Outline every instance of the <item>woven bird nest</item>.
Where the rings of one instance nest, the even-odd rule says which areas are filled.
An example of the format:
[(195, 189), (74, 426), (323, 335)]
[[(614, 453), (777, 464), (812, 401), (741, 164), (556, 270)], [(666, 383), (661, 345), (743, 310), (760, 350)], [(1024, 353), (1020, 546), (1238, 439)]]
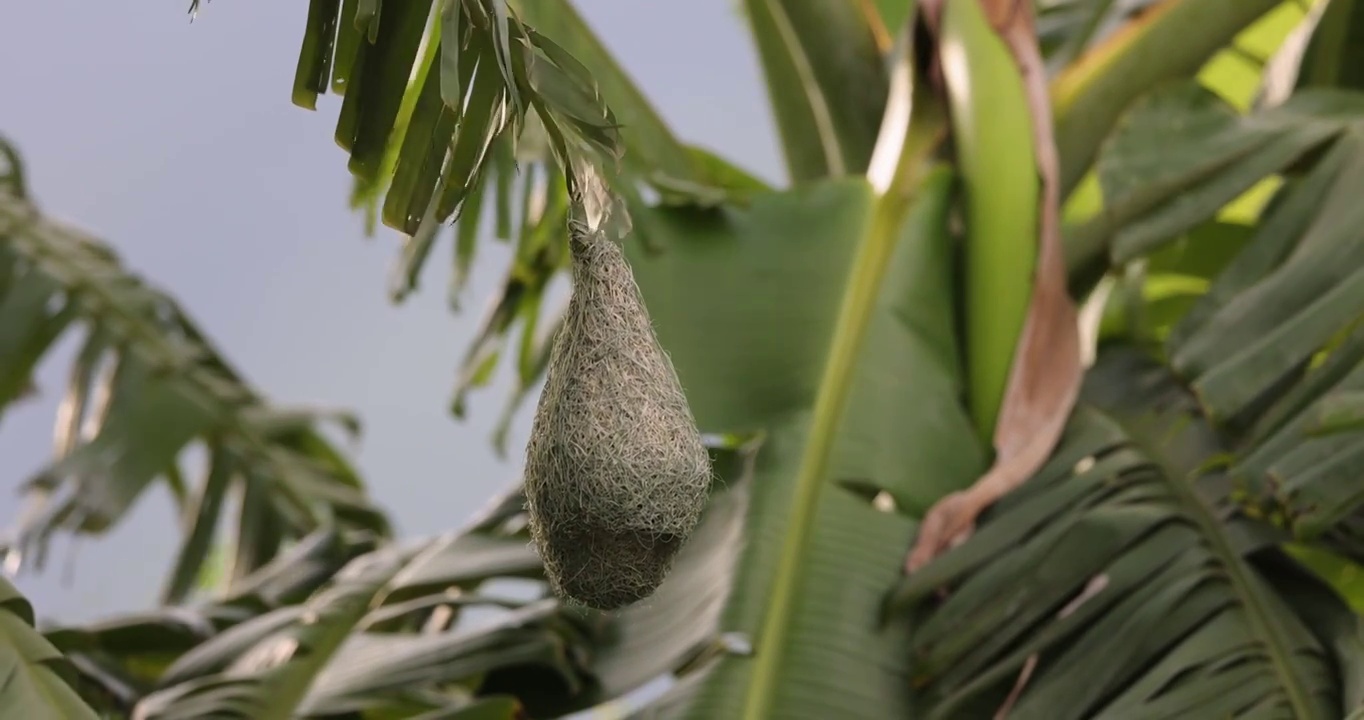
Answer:
[(599, 196), (574, 198), (578, 216), (570, 221), (573, 293), (554, 344), (527, 451), (525, 489), (531, 531), (555, 593), (596, 609), (616, 609), (649, 596), (662, 582), (679, 550), (697, 524), (707, 498), (711, 479), (710, 463), (673, 366), (659, 344), (622, 248), (604, 229), (604, 191), (599, 182), (586, 188)]

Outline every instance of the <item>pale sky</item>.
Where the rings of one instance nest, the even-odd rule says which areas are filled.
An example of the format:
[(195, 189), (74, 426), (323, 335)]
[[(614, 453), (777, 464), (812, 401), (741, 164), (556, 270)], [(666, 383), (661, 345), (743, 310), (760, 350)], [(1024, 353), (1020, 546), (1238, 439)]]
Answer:
[[(347, 209), (346, 155), (331, 140), (340, 99), (325, 97), (315, 113), (292, 106), (289, 97), (307, 1), (213, 0), (191, 25), (185, 0), (150, 3), (47, 0), (8, 6), (0, 62), (0, 131), (19, 146), (27, 165), (31, 191), (46, 212), (90, 230), (111, 243), (132, 269), (175, 295), (250, 381), (277, 402), (347, 407), (359, 412), (367, 426), (355, 458), (379, 504), (389, 510), (403, 536), (430, 534), (459, 525), (518, 474), (533, 398), (516, 423), (505, 463), (494, 456), (488, 438), (508, 391), (507, 377), (472, 397), (471, 419), (458, 424), (446, 411), (455, 369), (505, 268), (506, 246), (483, 243), (463, 315), (451, 315), (444, 302), (450, 246), (435, 250), (419, 294), (396, 308), (384, 295), (397, 237), (390, 230), (364, 239), (361, 218)], [(639, 0), (579, 0), (577, 6), (683, 139), (710, 147), (771, 181), (784, 176), (756, 57), (733, 0), (680, 3)], [(157, 488), (103, 539), (58, 543), (44, 574), (24, 573), (17, 581), (44, 619), (78, 621), (151, 606), (169, 567), (180, 532), (167, 493)], [(41, 398), (10, 410), (0, 422), (0, 525), (9, 526), (19, 507), (18, 487), (50, 458), (51, 428), (75, 338), (71, 335), (40, 370)]]

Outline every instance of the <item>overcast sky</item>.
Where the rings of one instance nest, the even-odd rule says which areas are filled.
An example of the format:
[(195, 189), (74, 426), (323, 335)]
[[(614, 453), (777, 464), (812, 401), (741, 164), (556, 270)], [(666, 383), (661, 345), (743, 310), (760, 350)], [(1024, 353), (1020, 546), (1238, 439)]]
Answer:
[[(483, 244), (464, 315), (449, 314), (444, 303), (448, 245), (436, 250), (420, 294), (397, 308), (386, 301), (385, 285), (397, 238), (390, 230), (366, 240), (360, 217), (347, 211), (346, 155), (332, 141), (338, 98), (325, 98), (314, 113), (290, 105), (290, 91), (307, 1), (213, 0), (191, 25), (186, 12), (189, 0), (134, 1), (47, 0), (7, 6), (0, 65), (0, 131), (17, 143), (27, 163), (31, 190), (46, 212), (84, 227), (110, 242), (134, 271), (173, 293), (256, 387), (279, 403), (341, 406), (359, 411), (367, 428), (355, 455), (373, 494), (405, 535), (434, 533), (461, 524), (493, 493), (515, 479), (530, 418), (524, 411), (512, 434), (510, 460), (497, 460), (487, 440), (508, 388), (505, 378), (473, 398), (471, 420), (458, 424), (445, 412), (457, 362), (505, 268), (505, 248)], [(783, 175), (757, 62), (733, 0), (662, 2), (643, 0), (579, 0), (577, 5), (683, 139), (711, 147), (770, 180)], [(47, 620), (76, 621), (152, 605), (179, 539), (168, 495), (158, 489), (144, 499), (117, 529), (102, 539), (56, 544), (52, 562), (42, 575), (22, 574), (17, 582)], [(13, 522), (19, 504), (18, 487), (50, 458), (51, 428), (74, 338), (68, 338), (40, 371), (41, 398), (9, 411), (0, 427), (0, 526)]]

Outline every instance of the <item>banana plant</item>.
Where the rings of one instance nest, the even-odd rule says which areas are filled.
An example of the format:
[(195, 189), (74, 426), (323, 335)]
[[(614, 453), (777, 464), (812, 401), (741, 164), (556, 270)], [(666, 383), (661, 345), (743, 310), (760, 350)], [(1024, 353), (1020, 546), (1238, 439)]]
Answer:
[[(435, 538), (396, 543), (381, 528), (333, 519), (207, 597), (86, 627), (45, 629), (76, 672), (73, 685), (91, 706), (118, 718), (557, 718), (595, 710), (643, 718), (1342, 718), (1364, 714), (1364, 637), (1358, 579), (1364, 550), (1364, 300), (1364, 249), (1356, 190), (1364, 180), (1364, 98), (1355, 89), (1357, 2), (1018, 0), (749, 0), (742, 4), (766, 79), (792, 186), (772, 189), (734, 165), (678, 140), (567, 0), (311, 1), (292, 99), (306, 108), (324, 91), (344, 95), (336, 132), (355, 177), (352, 205), (406, 235), (391, 295), (406, 296), (449, 223), (457, 297), (486, 222), (518, 252), (461, 372), (455, 402), (490, 378), (515, 332), (517, 386), (508, 413), (535, 389), (557, 322), (541, 305), (548, 282), (566, 266), (567, 168), (585, 160), (603, 167), (634, 223), (625, 248), (643, 297), (709, 443), (716, 476), (706, 516), (654, 597), (617, 613), (593, 612), (553, 598), (529, 542), (520, 492), (513, 488), (466, 528)], [(42, 227), (26, 205), (0, 236)], [(59, 245), (30, 230), (29, 254)]]
[[(7, 159), (0, 175), (0, 411), (35, 390), (29, 380), (34, 367), (64, 335), (81, 337), (54, 431), (55, 459), (25, 484), (26, 508), (0, 548), (6, 566), (43, 568), (50, 540), (56, 533), (101, 534), (121, 521), (141, 494), (158, 482), (168, 485), (180, 513), (185, 536), (161, 596), (168, 603), (189, 598), (208, 562), (218, 528), (233, 522), (235, 539), (219, 548), (227, 556), (229, 576), (246, 576), (269, 561), (284, 547), (323, 525), (337, 524), (389, 535), (389, 520), (370, 501), (355, 470), (320, 430), (330, 423), (357, 433), (358, 421), (351, 413), (273, 405), (251, 388), (174, 299), (128, 272), (108, 244), (43, 212), (28, 193), (18, 150), (0, 137), (0, 155)], [(191, 450), (206, 452), (207, 470), (198, 479), (187, 476), (181, 458)], [(234, 494), (238, 497), (234, 517), (226, 518)]]

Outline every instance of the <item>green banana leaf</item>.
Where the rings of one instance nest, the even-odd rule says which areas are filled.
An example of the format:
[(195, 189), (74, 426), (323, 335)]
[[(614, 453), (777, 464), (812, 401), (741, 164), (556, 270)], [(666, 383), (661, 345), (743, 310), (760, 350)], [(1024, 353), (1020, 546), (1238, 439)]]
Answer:
[[(742, 7), (760, 60), (790, 179), (793, 183), (865, 173), (875, 145), (889, 89), (888, 74), (885, 59), (889, 35), (873, 9), (870, 13), (866, 5), (840, 0), (745, 0)], [(913, 0), (900, 3), (913, 8)]]
[[(470, 593), (456, 597), (458, 586), (474, 588), (487, 577), (539, 577), (540, 564), (523, 535), (491, 532), (498, 519), (479, 527), (419, 542), (375, 547), (371, 540), (322, 532), (218, 601), (200, 608), (172, 608), (112, 620), (92, 627), (50, 629), (46, 635), (73, 659), (87, 685), (106, 692), (132, 689), (108, 703), (113, 710), (140, 718), (234, 717), (317, 717), (388, 705), (406, 709), (403, 717), (458, 710), (472, 717), (495, 710), (507, 716), (521, 703), (472, 696), (480, 675), (506, 666), (531, 665), (557, 671), (568, 688), (577, 687), (556, 627), (567, 627), (551, 603)], [(468, 633), (440, 633), (436, 623), (451, 624), (462, 610), (509, 608), (509, 614)], [(473, 683), (463, 690), (449, 684)]]
[[(1048, 468), (996, 507), (976, 536), (900, 586), (890, 606), (889, 617), (912, 617), (915, 680), (927, 718), (987, 715), (1008, 704), (1010, 717), (1343, 717), (1364, 704), (1364, 626), (1341, 595), (1349, 586), (1325, 582), (1305, 569), (1360, 561), (1363, 498), (1356, 485), (1364, 460), (1354, 398), (1364, 375), (1364, 257), (1358, 197), (1363, 97), (1337, 91), (1307, 90), (1275, 108), (1242, 117), (1199, 87), (1186, 84), (1154, 94), (1128, 113), (1098, 162), (1107, 210), (1090, 228), (1110, 228), (1108, 262), (1116, 268), (1149, 261), (1162, 272), (1204, 278), (1206, 287), (1168, 319), (1169, 333), (1155, 346), (1110, 338), (1088, 376), (1082, 405)], [(1254, 226), (1228, 244), (1213, 219), (1226, 204), (1272, 173), (1285, 180)], [(1300, 564), (1287, 541), (1310, 545), (1313, 553)]]
[[(1202, 415), (1195, 396), (1168, 370), (1139, 349), (1117, 344), (1104, 351), (1088, 376), (1083, 403), (1050, 465), (998, 507), (976, 536), (903, 584), (889, 606), (889, 615), (916, 617), (912, 653), (925, 718), (989, 716), (1015, 691), (1010, 718), (1174, 717), (1340, 717), (1364, 702), (1364, 624), (1330, 589), (1276, 548), (1281, 532), (1236, 512), (1232, 499), (1236, 469), (1222, 459), (1233, 452)], [(943, 602), (930, 596), (941, 587), (952, 588)]]
[(0, 676), (5, 679), (0, 685), (0, 716), (38, 720), (93, 720), (99, 716), (81, 698), (69, 683), (74, 674), (71, 667), (58, 650), (35, 630), (33, 608), (9, 581), (0, 576)]

